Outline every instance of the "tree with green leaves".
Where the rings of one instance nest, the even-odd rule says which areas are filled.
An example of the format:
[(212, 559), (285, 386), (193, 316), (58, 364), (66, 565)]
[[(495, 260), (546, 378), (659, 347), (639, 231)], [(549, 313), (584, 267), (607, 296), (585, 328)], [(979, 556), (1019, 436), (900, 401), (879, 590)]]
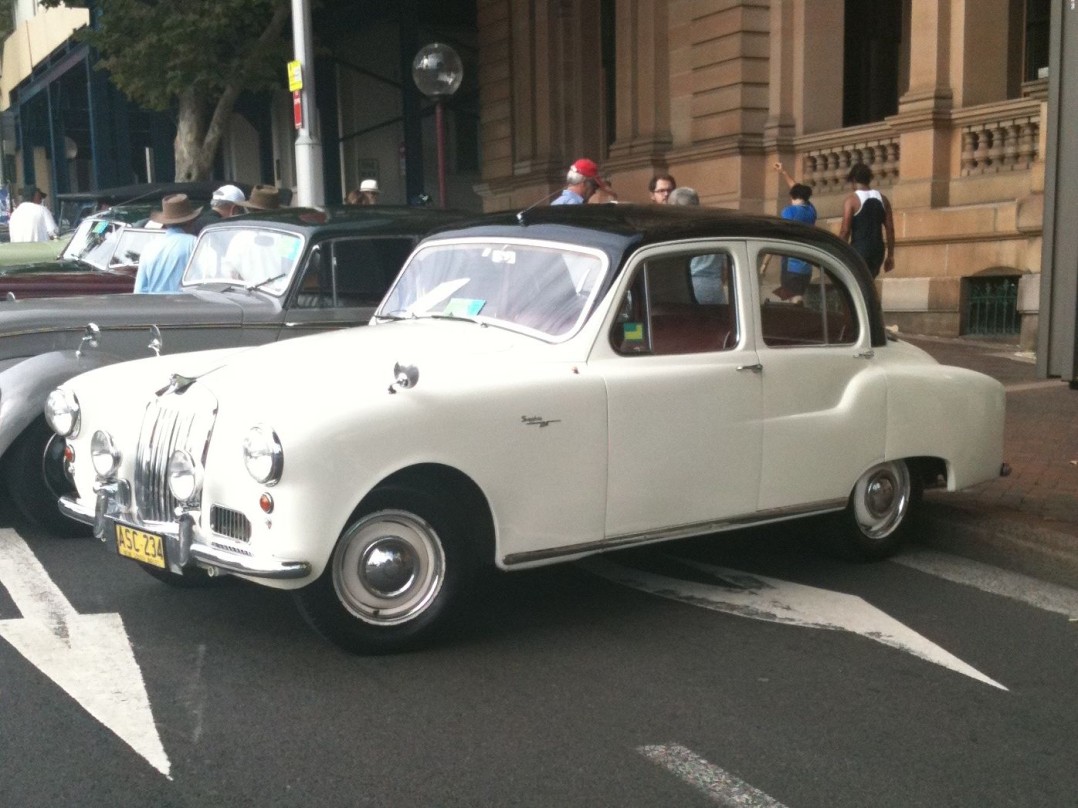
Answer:
[(238, 96), (246, 90), (259, 90), (282, 83), (289, 50), (282, 36), (290, 17), (290, 0), (187, 0), (183, 4), (158, 0), (43, 0), (42, 5), (89, 7), (92, 25), (76, 35), (100, 52), (100, 67), (108, 71), (115, 85), (134, 102), (147, 109), (173, 112), (176, 120), (175, 159), (175, 181), (208, 179)]

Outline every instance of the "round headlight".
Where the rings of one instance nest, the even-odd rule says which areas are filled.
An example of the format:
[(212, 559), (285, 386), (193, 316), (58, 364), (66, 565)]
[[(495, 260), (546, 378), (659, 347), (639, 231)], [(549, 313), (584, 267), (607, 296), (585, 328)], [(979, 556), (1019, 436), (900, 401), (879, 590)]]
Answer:
[(92, 464), (98, 477), (109, 478), (115, 473), (120, 463), (121, 455), (109, 433), (99, 430), (92, 436), (90, 451)]
[(62, 388), (58, 388), (49, 393), (45, 405), (45, 416), (50, 427), (58, 434), (63, 437), (72, 437), (77, 435), (80, 424), (80, 407), (77, 397), (72, 393)]
[(243, 442), (243, 456), (248, 473), (259, 483), (272, 485), (279, 481), (283, 467), (283, 452), (279, 439), (270, 428), (262, 426), (257, 426), (250, 429)]
[(178, 500), (185, 503), (190, 503), (200, 495), (202, 486), (202, 471), (200, 466), (188, 452), (181, 450), (176, 450), (170, 457), (167, 469), (167, 484), (172, 495)]

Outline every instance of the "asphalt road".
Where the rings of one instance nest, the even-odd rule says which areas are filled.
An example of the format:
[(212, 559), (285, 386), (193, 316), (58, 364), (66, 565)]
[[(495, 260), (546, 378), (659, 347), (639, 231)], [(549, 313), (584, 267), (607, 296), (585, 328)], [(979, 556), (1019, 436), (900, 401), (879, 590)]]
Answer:
[[(90, 675), (95, 689), (134, 695), (144, 685), (162, 758), (152, 754), (153, 738), (133, 745), (96, 717), (77, 699), (19, 651), (9, 637), (32, 622), (36, 607), (22, 588), (33, 575), (0, 570), (0, 806), (25, 806), (788, 806), (793, 807), (1075, 806), (1078, 784), (1073, 752), (1078, 730), (1078, 593), (923, 553), (891, 562), (856, 566), (821, 556), (807, 540), (824, 526), (813, 525), (672, 544), (583, 564), (492, 577), (477, 593), (457, 626), (429, 651), (365, 659), (340, 652), (309, 631), (287, 595), (240, 582), (194, 592), (165, 586), (89, 539), (52, 540), (0, 528), (0, 548), (28, 548), (74, 613), (57, 630), (56, 604), (37, 618), (76, 645), (83, 617), (119, 613), (137, 668), (119, 672)], [(888, 632), (916, 637), (958, 662), (932, 661), (884, 638)], [(965, 584), (923, 570), (938, 562), (970, 576)], [(1008, 588), (1036, 605), (984, 590)], [(872, 620), (894, 621), (882, 633)]]

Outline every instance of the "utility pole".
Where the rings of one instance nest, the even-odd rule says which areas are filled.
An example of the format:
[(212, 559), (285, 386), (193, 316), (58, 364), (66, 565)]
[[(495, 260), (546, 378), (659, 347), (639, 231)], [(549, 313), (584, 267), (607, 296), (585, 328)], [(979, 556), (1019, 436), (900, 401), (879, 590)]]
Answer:
[(302, 206), (322, 206), (325, 202), (322, 147), (318, 129), (318, 118), (315, 103), (315, 72), (313, 52), (310, 0), (292, 0), (292, 17), (294, 57), (301, 65), (302, 87), (298, 90), (300, 107), (296, 119), (298, 131), (295, 144), (297, 192), (297, 205)]
[(1052, 0), (1049, 71), (1048, 122), (1040, 311), (1038, 329), (1037, 371), (1039, 376), (1059, 377), (1078, 391), (1078, 234), (1073, 226), (1073, 212), (1078, 204), (1078, 158), (1073, 149), (1074, 123), (1078, 114), (1078, 51), (1073, 47), (1078, 38), (1078, 3), (1074, 0)]

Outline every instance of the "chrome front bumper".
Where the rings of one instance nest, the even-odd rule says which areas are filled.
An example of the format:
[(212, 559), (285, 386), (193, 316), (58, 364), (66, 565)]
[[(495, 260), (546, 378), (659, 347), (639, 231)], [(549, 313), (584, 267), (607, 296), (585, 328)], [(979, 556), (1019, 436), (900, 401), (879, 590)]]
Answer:
[(101, 486), (97, 492), (96, 502), (92, 508), (80, 500), (63, 496), (58, 503), (61, 511), (70, 518), (91, 525), (95, 536), (112, 552), (118, 554), (115, 538), (116, 524), (121, 523), (162, 537), (165, 545), (165, 557), (171, 572), (182, 575), (185, 567), (200, 566), (211, 572), (224, 573), (271, 579), (294, 579), (306, 577), (311, 571), (311, 563), (304, 561), (292, 561), (253, 556), (227, 549), (208, 540), (198, 526), (199, 511), (183, 512), (175, 522), (146, 522), (138, 519), (128, 503), (132, 502), (129, 485), (122, 481)]

